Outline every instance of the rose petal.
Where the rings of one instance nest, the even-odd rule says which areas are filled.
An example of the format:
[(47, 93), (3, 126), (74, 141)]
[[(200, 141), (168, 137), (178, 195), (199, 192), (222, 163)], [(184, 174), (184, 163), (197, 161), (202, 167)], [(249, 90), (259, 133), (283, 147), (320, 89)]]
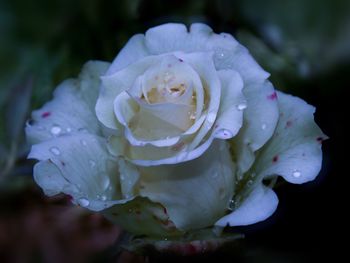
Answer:
[(179, 164), (148, 167), (139, 168), (140, 172), (140, 195), (150, 198), (152, 201), (161, 203), (165, 206), (171, 219), (177, 227), (183, 230), (203, 228), (211, 225), (224, 214), (228, 206), (234, 190), (233, 174), (234, 169), (226, 142), (219, 140), (214, 142), (210, 148), (199, 158), (192, 161)]
[(114, 223), (123, 226), (124, 229), (135, 235), (146, 235), (160, 239), (165, 237), (169, 237), (183, 235), (183, 232), (178, 230), (170, 219), (166, 209), (161, 204), (152, 202), (146, 198), (138, 197), (124, 204), (112, 206), (112, 207), (103, 211), (103, 214)]
[(243, 87), (243, 83), (242, 79), (238, 73), (232, 70), (222, 70), (218, 72), (221, 82), (222, 93), (221, 98), (219, 111), (217, 117), (215, 124), (215, 132), (224, 130), (229, 133), (230, 137), (226, 137), (229, 138), (235, 136), (238, 132), (242, 125), (243, 119), (243, 111), (236, 108), (240, 105), (243, 105), (246, 101), (244, 96), (242, 92)]
[(116, 204), (128, 201), (122, 198), (118, 187), (119, 181), (116, 163), (110, 159), (106, 147), (104, 140), (99, 137), (88, 134), (73, 134), (68, 136), (63, 136), (34, 145), (32, 148), (28, 158), (35, 159), (42, 161), (35, 165), (34, 174), (34, 178), (47, 194), (53, 195), (62, 192), (73, 197), (73, 202), (94, 211), (99, 211)]
[(250, 225), (264, 220), (272, 215), (276, 209), (278, 204), (278, 199), (275, 193), (269, 188), (260, 183), (253, 191), (249, 193), (247, 197), (239, 207), (231, 213), (223, 217), (214, 224), (222, 227), (228, 226), (226, 225), (233, 226)]
[(259, 84), (251, 84), (246, 86), (243, 90), (244, 95), (247, 101), (244, 111), (244, 122), (242, 128), (236, 137), (232, 141), (232, 148), (239, 167), (239, 173), (242, 174), (248, 170), (254, 162), (255, 158), (254, 152), (261, 148), (271, 137), (276, 127), (279, 115), (277, 100), (276, 98), (270, 99), (273, 94), (276, 94), (274, 89), (270, 82), (266, 81)]
[(107, 68), (109, 64), (102, 62), (89, 62), (84, 66), (78, 80), (67, 80), (60, 84), (54, 92), (54, 96), (53, 100), (47, 103), (39, 110), (33, 111), (32, 116), (32, 120), (28, 122), (25, 129), (27, 138), (31, 143), (36, 143), (47, 140), (72, 132), (89, 132), (93, 134), (99, 134), (101, 133), (98, 121), (94, 112), (94, 105), (97, 99), (98, 88), (100, 83), (99, 77)]
[(107, 75), (111, 75), (116, 72), (122, 69), (139, 60), (148, 55), (149, 55), (149, 51), (148, 50), (145, 46), (144, 41), (145, 36), (142, 34), (137, 34), (133, 36), (130, 39), (118, 54), (116, 58), (115, 58), (107, 72)]
[(289, 182), (299, 184), (314, 180), (321, 168), (322, 162), (322, 156), (321, 141), (327, 139), (315, 122), (313, 116), (315, 108), (309, 105), (299, 98), (279, 92), (278, 93), (278, 103), (280, 111), (280, 118), (275, 133), (268, 143), (259, 151), (253, 168), (258, 176), (281, 175)]

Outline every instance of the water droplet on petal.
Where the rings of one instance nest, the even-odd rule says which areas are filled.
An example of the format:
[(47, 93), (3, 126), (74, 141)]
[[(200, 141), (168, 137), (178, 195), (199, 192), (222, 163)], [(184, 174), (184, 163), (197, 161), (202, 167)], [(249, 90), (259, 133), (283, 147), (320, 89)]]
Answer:
[(173, 74), (169, 72), (165, 72), (164, 77), (165, 78), (163, 78), (165, 83), (166, 83), (173, 79)]
[(247, 108), (247, 104), (243, 103), (237, 105), (237, 109), (241, 111)]
[(83, 146), (87, 146), (87, 142), (85, 140), (81, 139), (80, 142)]
[(101, 198), (102, 201), (106, 201), (107, 199), (106, 195), (102, 195)]
[(222, 139), (226, 139), (231, 138), (233, 137), (233, 133), (232, 135), (231, 131), (224, 129), (220, 130), (216, 132), (216, 137)]
[(79, 198), (78, 203), (80, 206), (85, 207), (89, 206), (90, 203), (88, 199), (84, 198)]
[(102, 182), (101, 183), (103, 190), (107, 189), (110, 184), (110, 180), (108, 176), (106, 176), (102, 178)]
[(66, 132), (69, 133), (73, 130), (69, 127), (67, 129), (66, 127)]
[(267, 126), (264, 122), (261, 127), (263, 131), (264, 130), (265, 130)]
[(50, 131), (52, 135), (56, 136), (60, 134), (62, 129), (60, 127), (56, 125), (52, 127)]
[(92, 160), (89, 160), (89, 164), (91, 168), (94, 168), (96, 166), (96, 162)]
[(247, 185), (249, 188), (253, 183), (253, 181), (252, 180), (248, 180)]
[(301, 176), (301, 172), (298, 170), (294, 170), (292, 174), (295, 178), (299, 178)]
[(229, 202), (229, 206), (228, 209), (232, 211), (235, 209), (236, 204), (234, 200), (232, 198)]
[(26, 121), (26, 126), (28, 126), (26, 127), (31, 126), (35, 124), (35, 121), (32, 119), (30, 119)]
[(50, 152), (54, 154), (55, 155), (60, 155), (61, 152), (60, 151), (58, 147), (51, 147), (50, 150)]

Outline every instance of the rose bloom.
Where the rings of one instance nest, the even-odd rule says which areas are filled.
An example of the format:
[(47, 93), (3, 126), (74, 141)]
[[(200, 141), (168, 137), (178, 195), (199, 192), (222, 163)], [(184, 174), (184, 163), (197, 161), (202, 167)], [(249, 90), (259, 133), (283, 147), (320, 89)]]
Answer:
[(34, 167), (34, 179), (48, 196), (64, 193), (72, 197), (72, 202), (88, 209), (99, 212), (131, 233), (156, 238), (173, 237), (210, 227), (218, 227), (246, 225), (264, 220), (274, 212), (278, 203), (277, 196), (265, 182), (281, 176), (288, 182), (299, 184), (313, 180), (320, 170), (322, 161), (321, 143), (326, 137), (314, 122), (313, 114), (315, 109), (299, 98), (276, 91), (268, 79), (269, 75), (256, 63), (247, 50), (227, 33), (216, 34), (205, 24), (192, 24), (189, 30), (183, 24), (166, 24), (149, 29), (146, 33), (133, 36), (112, 63), (93, 61), (88, 62), (77, 79), (66, 80), (58, 86), (51, 101), (32, 113), (32, 120), (28, 122), (26, 129), (27, 138), (33, 144), (29, 157), (39, 161)]

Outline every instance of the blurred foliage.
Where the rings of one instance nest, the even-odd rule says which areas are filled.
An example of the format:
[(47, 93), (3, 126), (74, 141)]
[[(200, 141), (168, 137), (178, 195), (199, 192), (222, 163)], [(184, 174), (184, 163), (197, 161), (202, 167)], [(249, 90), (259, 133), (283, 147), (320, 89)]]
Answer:
[[(331, 136), (345, 138), (342, 128), (343, 115), (329, 112), (328, 108), (341, 104), (332, 101), (345, 96), (345, 88), (350, 71), (350, 0), (287, 0), (283, 1), (271, 0), (191, 0), (118, 0), (113, 1), (87, 0), (34, 0), (30, 1), (18, 0), (0, 0), (0, 193), (0, 203), (9, 205), (9, 198), (27, 194), (32, 200), (39, 218), (47, 213), (47, 209), (58, 209), (56, 213), (61, 213), (55, 202), (35, 205), (38, 201), (38, 188), (34, 186), (31, 177), (33, 163), (25, 159), (29, 149), (25, 142), (23, 128), (31, 110), (39, 107), (51, 98), (54, 87), (65, 78), (76, 76), (85, 62), (89, 60), (101, 60), (112, 61), (120, 49), (133, 34), (143, 32), (152, 26), (167, 22), (180, 22), (188, 25), (194, 22), (203, 22), (212, 26), (215, 31), (232, 33), (244, 44), (263, 67), (271, 73), (271, 81), (280, 89), (301, 96), (320, 108), (326, 133)], [(31, 209), (22, 209), (21, 203), (15, 203), (6, 213), (14, 218), (18, 215), (26, 218)], [(6, 229), (9, 222), (1, 219), (4, 212), (0, 211), (1, 226)], [(338, 148), (332, 150), (337, 153)]]

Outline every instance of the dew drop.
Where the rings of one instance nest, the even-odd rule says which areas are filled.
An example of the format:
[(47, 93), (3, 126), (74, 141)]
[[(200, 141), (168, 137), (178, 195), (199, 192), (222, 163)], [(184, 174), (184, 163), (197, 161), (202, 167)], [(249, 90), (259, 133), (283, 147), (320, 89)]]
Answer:
[(247, 185), (248, 187), (252, 186), (253, 182), (252, 180), (248, 180)]
[(164, 77), (165, 78), (163, 78), (165, 83), (166, 83), (173, 79), (173, 74), (172, 74), (169, 72), (165, 72)]
[(232, 137), (233, 135), (229, 130), (223, 129), (218, 131), (217, 130), (216, 137), (222, 139), (227, 139)]
[(243, 103), (237, 105), (237, 109), (241, 111), (247, 108), (247, 104)]
[(26, 121), (26, 126), (28, 126), (26, 127), (31, 126), (35, 124), (35, 121), (32, 119), (30, 119)]
[(226, 55), (222, 52), (219, 52), (217, 55), (217, 56), (219, 59), (223, 59), (225, 56)]
[(88, 199), (84, 198), (79, 198), (78, 203), (80, 206), (85, 207), (89, 206), (90, 203)]
[(96, 166), (96, 162), (90, 159), (89, 161), (88, 161), (91, 168), (94, 168)]
[(66, 132), (69, 133), (73, 130), (69, 127), (67, 129), (66, 127)]
[(232, 198), (229, 202), (229, 206), (228, 209), (232, 211), (235, 209), (236, 204), (234, 200)]
[(85, 140), (81, 139), (80, 142), (83, 146), (87, 146), (87, 142)]
[(62, 129), (60, 127), (56, 125), (52, 127), (50, 131), (52, 135), (56, 136), (60, 134)]
[(292, 174), (295, 178), (299, 178), (301, 176), (301, 172), (298, 170), (294, 170)]
[(261, 127), (263, 131), (264, 130), (265, 130), (267, 126), (264, 122)]
[(102, 195), (101, 198), (102, 201), (106, 201), (107, 199), (106, 195)]
[(106, 176), (102, 178), (102, 182), (101, 183), (103, 190), (107, 189), (110, 184), (110, 180), (108, 176)]
[(58, 156), (58, 154), (59, 156), (61, 152), (60, 151), (58, 147), (51, 147), (50, 150), (51, 154), (52, 152), (53, 154)]

